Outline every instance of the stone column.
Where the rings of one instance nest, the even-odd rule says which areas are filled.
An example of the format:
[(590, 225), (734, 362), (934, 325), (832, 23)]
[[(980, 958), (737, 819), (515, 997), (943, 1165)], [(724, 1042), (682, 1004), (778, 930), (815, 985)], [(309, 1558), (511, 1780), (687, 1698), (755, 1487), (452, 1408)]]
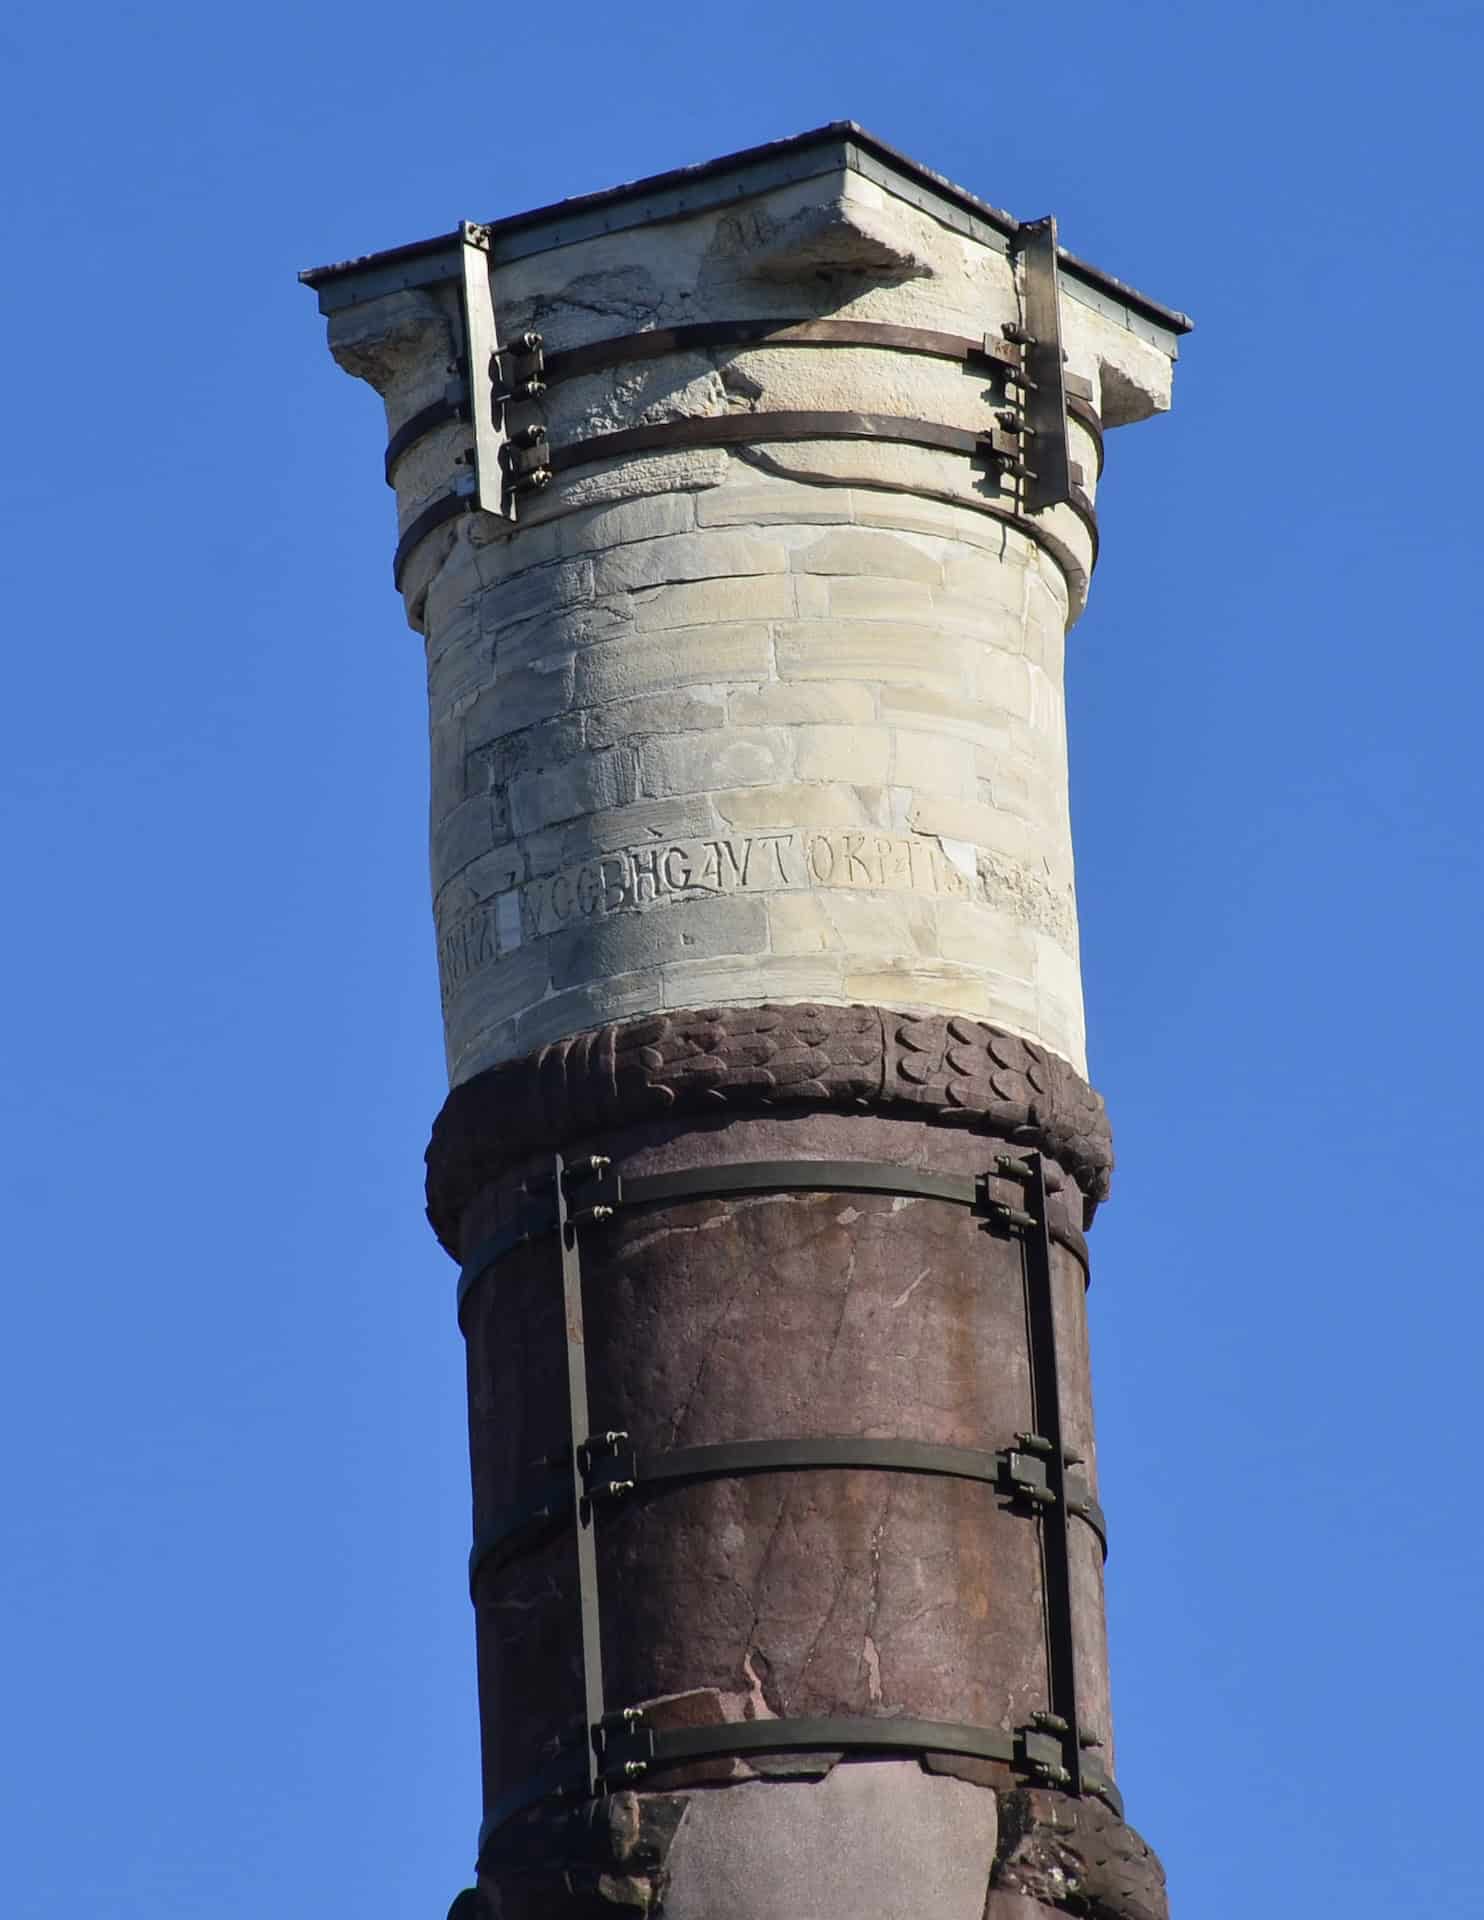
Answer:
[[(1087, 1228), (1112, 1166), (1102, 1102), (1086, 1082), (1067, 780), (1062, 648), (1093, 571), (1103, 432), (1166, 407), (1180, 317), (1064, 255), (1060, 308), (1074, 478), (1066, 500), (1030, 511), (1038, 444), (1017, 436), (1027, 368), (1027, 234), (1013, 221), (848, 126), (315, 274), (336, 358), (385, 399), (400, 520), (396, 578), (429, 660), (432, 879), (451, 1091), (429, 1147), (429, 1217), (464, 1272), (476, 1563), (473, 1573), (487, 1816), (471, 1910), (520, 1920), (631, 1909), (675, 1920), (1024, 1920), (1054, 1910), (1151, 1920), (1165, 1911), (1159, 1865), (1120, 1816), (1103, 1631), (1103, 1554), (1084, 1311)], [(471, 504), (468, 386), (488, 406), (478, 331), (470, 370), (459, 278), (472, 243), (486, 260), (505, 400), (484, 416), (483, 512)], [(785, 1442), (783, 1464), (758, 1451), (666, 1479), (681, 1450)], [(582, 1505), (572, 1498), (572, 1380), (586, 1392)], [(489, 428), (505, 435), (512, 487), (490, 486)], [(693, 1191), (644, 1196), (643, 1180), (690, 1170)], [(602, 1709), (621, 1718), (589, 1741), (599, 1640)], [(1048, 1351), (1061, 1432), (1048, 1460)], [(553, 1232), (559, 1169), (573, 1226)]]

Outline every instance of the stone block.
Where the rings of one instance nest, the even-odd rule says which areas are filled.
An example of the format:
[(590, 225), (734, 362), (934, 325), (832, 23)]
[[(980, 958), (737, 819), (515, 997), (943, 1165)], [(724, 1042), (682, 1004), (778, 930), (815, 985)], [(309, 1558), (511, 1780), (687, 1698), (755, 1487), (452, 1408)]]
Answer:
[(1027, 671), (1030, 693), (1030, 722), (1035, 729), (1049, 737), (1063, 736), (1065, 732), (1065, 702), (1059, 678), (1055, 680), (1039, 667), (1028, 664)]
[(727, 825), (742, 832), (795, 826), (824, 828), (872, 825), (880, 823), (879, 790), (840, 784), (803, 784), (786, 781), (773, 784), (735, 790), (718, 790), (710, 796), (717, 817)]
[(975, 746), (969, 740), (916, 730), (896, 729), (891, 732), (892, 756), (890, 777), (893, 784), (907, 786), (919, 791), (936, 792), (968, 800), (979, 797)]
[(1009, 744), (1009, 718), (964, 696), (910, 685), (884, 685), (879, 692), (881, 720), (918, 731), (930, 731), (939, 737), (950, 736), (987, 749), (1006, 750)]
[(496, 791), (503, 791), (518, 777), (565, 765), (583, 752), (585, 743), (584, 716), (571, 714), (471, 744), (468, 779), (471, 792), (481, 776), (485, 785)]
[(636, 623), (643, 631), (691, 627), (713, 623), (784, 619), (792, 617), (796, 605), (792, 577), (783, 573), (734, 578), (696, 581), (653, 588), (632, 594), (629, 599)]
[(778, 674), (784, 680), (840, 679), (929, 688), (943, 696), (963, 698), (970, 677), (967, 649), (930, 626), (860, 620), (836, 622), (817, 621), (785, 623), (778, 628), (775, 645)]
[(767, 913), (761, 899), (734, 897), (689, 899), (650, 909), (616, 913), (561, 933), (550, 940), (553, 985), (559, 989), (622, 974), (647, 970), (680, 959), (700, 959), (760, 953), (767, 947)]
[(479, 856), (489, 851), (495, 840), (492, 808), (488, 796), (480, 795), (463, 802), (442, 818), (433, 823), (430, 846), (430, 866), (435, 890)]
[(586, 648), (574, 658), (573, 699), (578, 706), (587, 706), (685, 685), (764, 680), (772, 670), (771, 632), (765, 624), (750, 622), (670, 629), (660, 634), (625, 639), (608, 645)]
[(834, 935), (831, 945), (853, 969), (875, 961), (900, 963), (910, 966), (923, 957), (938, 957), (937, 901), (904, 893), (837, 890), (825, 892), (821, 900)]
[(639, 797), (634, 755), (628, 749), (614, 749), (599, 753), (585, 754), (547, 771), (522, 776), (511, 783), (510, 802), (513, 825), (517, 834), (529, 833), (576, 816), (626, 805)]
[(969, 966), (997, 971), (1030, 985), (1036, 978), (1036, 947), (1032, 932), (1003, 902), (991, 907), (976, 900), (946, 900), (938, 903), (937, 926), (942, 959)]
[(591, 749), (599, 749), (653, 733), (667, 734), (721, 728), (727, 722), (726, 689), (719, 686), (671, 692), (661, 691), (639, 698), (616, 701), (589, 710), (586, 716), (586, 745)]
[(1028, 568), (1026, 611), (1028, 621), (1042, 626), (1060, 642), (1064, 642), (1070, 607), (1065, 577), (1058, 566), (1047, 557), (1041, 564), (1033, 564)]
[(1032, 697), (1031, 678), (1034, 670), (1024, 658), (991, 644), (980, 649), (975, 660), (975, 696), (983, 705), (998, 712), (1029, 722), (1032, 715)]
[(959, 505), (924, 495), (857, 488), (850, 489), (851, 521), (858, 525), (886, 528), (933, 537), (979, 549), (995, 558), (1025, 561), (1038, 549), (1033, 541), (1004, 520), (977, 511), (969, 502)]
[(722, 485), (696, 496), (696, 519), (700, 526), (810, 525), (844, 523), (851, 518), (849, 499), (845, 490), (821, 488), (781, 478), (764, 478), (738, 461)]
[[(869, 964), (846, 971), (844, 988), (850, 1000), (906, 1009), (924, 1008), (942, 1012), (963, 1012), (978, 1018), (989, 1018), (989, 996), (984, 982), (972, 972), (930, 968), (921, 964), (896, 966)], [(1034, 993), (1028, 989), (1026, 996), (1027, 1013), (1016, 1030), (1026, 1032), (1033, 1011)]]
[(1030, 785), (1024, 765), (1008, 756), (983, 754), (977, 757), (981, 769), (976, 778), (977, 796), (981, 804), (1027, 819), (1036, 819), (1036, 812), (1031, 803)]
[(875, 688), (862, 684), (838, 683), (828, 685), (796, 682), (776, 682), (754, 689), (733, 691), (729, 697), (728, 718), (735, 725), (859, 724), (871, 722), (876, 716), (878, 696)]
[(837, 529), (793, 549), (789, 560), (793, 569), (800, 572), (919, 582), (938, 587), (943, 577), (942, 561), (908, 536), (874, 529), (852, 526)]
[(794, 578), (794, 589), (797, 615), (802, 619), (828, 619), (830, 612), (830, 599), (831, 577), (826, 575), (796, 574)]
[(544, 493), (528, 498), (522, 509), (527, 522), (545, 521), (604, 505), (625, 504), (644, 495), (665, 497), (715, 486), (724, 479), (730, 457), (724, 449), (693, 449), (664, 454), (645, 454), (611, 459), (574, 475), (561, 475)]
[(465, 736), (463, 718), (457, 714), (431, 722), (429, 733), (431, 817), (436, 820), (446, 816), (467, 797), (465, 759)]
[(489, 1030), (511, 1019), (545, 996), (550, 980), (548, 942), (528, 943), (470, 976), (451, 997), (444, 1013), (451, 1067), (458, 1078), (462, 1064)]
[(538, 724), (565, 712), (572, 705), (573, 655), (558, 652), (539, 662), (512, 666), (497, 660), (488, 682), (464, 714), (466, 735), (471, 750), (501, 736)]
[(757, 785), (786, 779), (792, 770), (792, 744), (789, 731), (777, 728), (738, 729), (719, 734), (682, 735), (644, 740), (638, 748), (641, 789), (646, 796), (661, 796)]
[(519, 1052), (515, 1017), (510, 1017), (480, 1030), (469, 1043), (456, 1050), (445, 1026), (445, 1056), (450, 1088), (458, 1085)]
[(471, 614), (478, 615), (477, 601), (482, 585), (472, 549), (466, 543), (459, 543), (451, 551), (444, 566), (428, 589), (423, 614), (428, 657), (431, 661), (442, 651), (463, 619)]
[(460, 878), (478, 900), (482, 900), (504, 892), (520, 883), (525, 878), (525, 859), (522, 848), (508, 841), (475, 860), (462, 870)]
[(979, 609), (996, 609), (1020, 619), (1023, 614), (1030, 570), (1028, 557), (1023, 549), (1009, 549), (1003, 553), (986, 551), (982, 548), (956, 544), (945, 552), (942, 570), (941, 598), (960, 601)]
[(667, 1861), (665, 1920), (824, 1920), (824, 1916), (848, 1916), (855, 1920), (982, 1920), (999, 1832), (995, 1793), (951, 1777), (927, 1774), (912, 1761), (855, 1761), (835, 1767), (823, 1780), (756, 1782), (692, 1796)]
[(523, 1053), (598, 1026), (658, 1010), (663, 1005), (661, 974), (655, 971), (616, 975), (548, 995), (516, 1018), (513, 1052)]
[(837, 955), (791, 957), (760, 956), (752, 959), (675, 962), (662, 969), (663, 1004), (668, 1008), (747, 1004), (821, 1001), (842, 1005), (847, 997), (843, 985), (843, 960)]
[(996, 851), (1026, 863), (1061, 854), (1060, 836), (1051, 837), (1039, 823), (1031, 823), (972, 801), (962, 801), (946, 795), (915, 793), (909, 821), (913, 831), (949, 838)]
[(669, 584), (720, 578), (737, 578), (785, 572), (789, 555), (780, 541), (759, 539), (746, 533), (717, 530), (654, 538), (613, 547), (593, 559), (594, 590), (599, 596), (650, 589)]
[(548, 874), (573, 863), (622, 848), (650, 844), (663, 845), (708, 834), (718, 827), (718, 817), (707, 795), (690, 795), (674, 798), (641, 801), (628, 806), (600, 811), (574, 820), (563, 826), (530, 836), (522, 843), (530, 875)]
[(560, 523), (538, 524), (524, 514), (512, 525), (491, 515), (481, 515), (471, 521), (469, 541), (479, 578), (486, 588), (496, 587), (517, 574), (538, 566), (549, 564), (561, 557)]
[(771, 952), (777, 956), (799, 956), (832, 952), (836, 946), (836, 927), (826, 910), (824, 898), (817, 892), (781, 893), (770, 898), (767, 905)]
[(647, 541), (690, 531), (696, 523), (695, 496), (687, 492), (647, 495), (569, 513), (550, 528), (564, 555), (574, 557), (603, 551), (620, 544)]
[(887, 780), (892, 749), (892, 734), (883, 727), (805, 724), (793, 728), (796, 774), (800, 780), (878, 783)]
[(828, 581), (828, 613), (832, 619), (924, 621), (931, 621), (934, 602), (932, 588), (920, 580), (833, 576)]
[(1038, 993), (1034, 1013), (1025, 1018), (1022, 1030), (1065, 1060), (1082, 1076), (1086, 1077), (1085, 1029), (1081, 1015), (1080, 1004), (1075, 1008), (1050, 995)]
[(434, 720), (443, 718), (490, 681), (492, 670), (491, 646), (483, 637), (477, 612), (465, 609), (456, 622), (445, 647), (429, 659), (427, 680), (429, 713)]
[(548, 617), (558, 608), (589, 603), (593, 600), (593, 562), (587, 558), (567, 561), (558, 561), (526, 569), (502, 581), (496, 590), (495, 617), (502, 630), (526, 619)]

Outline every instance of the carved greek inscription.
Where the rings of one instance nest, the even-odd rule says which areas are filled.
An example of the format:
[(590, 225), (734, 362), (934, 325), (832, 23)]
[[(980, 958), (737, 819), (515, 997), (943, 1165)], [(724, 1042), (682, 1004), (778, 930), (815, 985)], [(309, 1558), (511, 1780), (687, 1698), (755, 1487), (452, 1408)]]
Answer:
[(440, 936), (437, 952), (441, 997), (445, 1007), (471, 974), (494, 961), (502, 950), (499, 935), (499, 905), (510, 896), (498, 896), (496, 900), (483, 904), (456, 922)]
[(939, 897), (970, 898), (975, 889), (933, 841), (868, 830), (798, 828), (628, 847), (527, 883), (522, 894), (527, 935), (541, 936), (618, 911), (651, 908), (666, 902), (724, 894), (838, 888), (918, 892)]

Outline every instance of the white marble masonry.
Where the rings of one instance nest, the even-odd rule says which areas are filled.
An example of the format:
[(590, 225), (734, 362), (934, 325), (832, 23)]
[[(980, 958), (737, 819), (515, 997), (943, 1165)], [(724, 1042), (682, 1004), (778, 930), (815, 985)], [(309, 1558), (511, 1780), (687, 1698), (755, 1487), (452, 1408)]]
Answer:
[[(876, 441), (758, 442), (734, 447), (634, 454), (573, 472), (522, 503), (516, 524), (473, 512), (432, 531), (411, 554), (402, 579), (409, 620), (427, 641), (432, 757), (431, 867), (451, 1080), (570, 1033), (656, 1009), (787, 1000), (968, 1013), (1039, 1041), (1085, 1071), (1063, 696), (1064, 635), (1081, 610), (1094, 556), (1089, 528), (1067, 507), (1042, 514), (1057, 548), (979, 510), (996, 483), (964, 455)], [(696, 211), (495, 260), (492, 290), (503, 339), (536, 327), (549, 353), (650, 328), (695, 322), (831, 316), (998, 337), (1022, 312), (1011, 258), (849, 166)], [(879, 347), (730, 347), (689, 350), (553, 384), (534, 410), (556, 445), (642, 423), (803, 408), (888, 413), (982, 432), (1004, 401), (984, 377), (945, 360)], [(333, 313), (330, 342), (341, 363), (379, 388), (393, 432), (443, 390), (458, 351), (457, 297), (448, 285), (384, 291)], [(1104, 311), (1064, 297), (1068, 370), (1090, 384), (1105, 429), (1168, 405), (1171, 352)], [(452, 422), (412, 447), (395, 473), (402, 529), (456, 482), (469, 430)], [(1100, 452), (1091, 430), (1075, 422), (1072, 451), (1094, 493)]]

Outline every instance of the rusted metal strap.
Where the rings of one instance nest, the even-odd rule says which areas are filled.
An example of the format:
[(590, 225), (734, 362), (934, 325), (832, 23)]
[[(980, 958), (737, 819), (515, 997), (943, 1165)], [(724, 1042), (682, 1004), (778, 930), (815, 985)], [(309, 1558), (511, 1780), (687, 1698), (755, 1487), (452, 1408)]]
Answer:
[(601, 1773), (605, 1786), (619, 1786), (655, 1768), (708, 1758), (808, 1751), (938, 1752), (1014, 1764), (1016, 1756), (1016, 1735), (1001, 1729), (916, 1720), (837, 1716), (785, 1718), (664, 1729), (651, 1727), (641, 1710), (610, 1715), (602, 1728)]
[(706, 321), (607, 338), (546, 357), (546, 374), (550, 382), (690, 350), (845, 346), (872, 348), (943, 359), (979, 368), (1002, 377), (1021, 372), (1021, 356), (1009, 343), (981, 335), (978, 339), (949, 332), (875, 322), (801, 318)]
[(554, 1200), (538, 1195), (528, 1195), (524, 1199), (515, 1219), (501, 1230), (479, 1244), (462, 1266), (458, 1280), (457, 1303), (460, 1313), (470, 1290), (499, 1262), (518, 1249), (555, 1230), (558, 1215)]
[(736, 1195), (791, 1191), (863, 1192), (896, 1197), (925, 1198), (985, 1210), (990, 1206), (984, 1176), (936, 1172), (888, 1163), (813, 1160), (767, 1161), (705, 1166), (652, 1176), (627, 1176), (613, 1171), (606, 1159), (575, 1163), (569, 1175), (574, 1192), (573, 1219), (579, 1224), (607, 1220), (618, 1208)]
[(895, 1471), (969, 1480), (998, 1486), (1004, 1479), (1005, 1455), (980, 1450), (909, 1441), (830, 1436), (734, 1442), (673, 1449), (655, 1454), (639, 1454), (624, 1435), (613, 1434), (590, 1439), (586, 1481), (590, 1499), (614, 1498), (640, 1487), (801, 1470), (860, 1469)]
[[(625, 1432), (589, 1435), (577, 1451), (583, 1498), (592, 1505), (615, 1503), (631, 1493), (720, 1479), (799, 1471), (840, 1470), (886, 1471), (965, 1480), (990, 1486), (1023, 1510), (1039, 1514), (1052, 1500), (1046, 1463), (1039, 1449), (1018, 1445), (995, 1452), (904, 1440), (833, 1436), (749, 1440), (651, 1452), (636, 1449)], [(473, 1545), (468, 1566), (471, 1601), (483, 1572), (496, 1570), (551, 1537), (559, 1526), (570, 1521), (574, 1496), (569, 1468), (553, 1466), (545, 1477), (531, 1483), (518, 1501), (498, 1512)], [(1106, 1523), (1084, 1477), (1068, 1473), (1063, 1491), (1070, 1511), (1085, 1520), (1098, 1535), (1106, 1558)]]
[[(849, 1192), (939, 1201), (966, 1207), (989, 1221), (1018, 1226), (1024, 1223), (991, 1196), (988, 1185), (998, 1169), (979, 1174), (945, 1173), (884, 1163), (812, 1160), (749, 1162), (681, 1169), (667, 1174), (630, 1176), (614, 1171), (605, 1155), (575, 1161), (564, 1172), (574, 1228), (601, 1225), (628, 1208), (775, 1192)], [(550, 1189), (529, 1185), (511, 1221), (475, 1248), (461, 1267), (457, 1288), (457, 1308), (460, 1316), (471, 1290), (505, 1257), (555, 1229), (558, 1215)], [(1056, 1224), (1050, 1231), (1087, 1268), (1086, 1240), (1077, 1229)]]
[(393, 558), (394, 587), (399, 591), (407, 560), (422, 540), (450, 519), (477, 510), (479, 504), (471, 488), (468, 492), (453, 491), (438, 497), (411, 521), (399, 539)]
[[(1054, 1769), (1061, 1742), (1055, 1730), (1036, 1724), (1012, 1730), (913, 1719), (858, 1716), (807, 1716), (669, 1728), (650, 1726), (645, 1710), (632, 1708), (609, 1714), (595, 1732), (602, 1792), (638, 1785), (652, 1771), (717, 1758), (741, 1758), (790, 1753), (940, 1756), (997, 1762), (1041, 1781)], [(495, 1799), (479, 1831), (479, 1867), (488, 1869), (513, 1852), (520, 1853), (536, 1835), (504, 1835), (508, 1823), (546, 1799), (574, 1799), (583, 1792), (580, 1759), (570, 1752)], [(1091, 1754), (1084, 1765), (1087, 1790), (1098, 1795), (1121, 1819), (1124, 1805), (1115, 1783)]]
[(1090, 1503), (1088, 1488), (1068, 1486), (1069, 1461), (1063, 1435), (1060, 1396), (1060, 1375), (1044, 1162), (1037, 1152), (1021, 1156), (1003, 1156), (997, 1164), (1001, 1176), (1021, 1179), (1029, 1218), (1021, 1236), (1032, 1410), (1033, 1434), (1020, 1436), (1023, 1445), (1037, 1452), (1044, 1462), (1048, 1496), (1042, 1507), (1040, 1532), (1048, 1664), (1049, 1720), (1063, 1729), (1063, 1757), (1056, 1783), (1075, 1794), (1081, 1792), (1084, 1754), (1080, 1738), (1075, 1632), (1071, 1592), (1069, 1500), (1075, 1493)]
[(1023, 502), (1030, 514), (1057, 504), (1071, 504), (1079, 476), (1070, 459), (1067, 427), (1068, 397), (1060, 327), (1057, 227), (1054, 215), (1043, 220), (1021, 224), (1016, 239), (1016, 254), (1022, 270), (1025, 333), (1019, 337), (1029, 378), (1025, 383), (1023, 426), (1032, 468), (1025, 476)]
[[(554, 475), (605, 460), (639, 454), (722, 447), (825, 440), (882, 442), (955, 453), (997, 465), (1002, 459), (989, 430), (978, 432), (907, 417), (847, 411), (781, 410), (773, 412), (691, 417), (619, 430), (546, 450), (543, 467)], [(1083, 563), (1038, 521), (1011, 504), (905, 485), (892, 490), (931, 496), (1006, 520), (1048, 551), (1068, 570), (1082, 576)], [(1096, 565), (1099, 542), (1094, 504), (1081, 483), (1081, 469), (1073, 467), (1068, 497), (1064, 502), (1087, 529), (1092, 547), (1091, 565)], [(877, 486), (875, 479), (798, 475), (807, 483)]]
[[(586, 1489), (585, 1452), (581, 1442), (590, 1429), (586, 1368), (587, 1364), (581, 1263), (576, 1231), (569, 1218), (562, 1155), (554, 1158), (553, 1176), (562, 1285), (570, 1443), (567, 1479), (571, 1509), (574, 1513), (580, 1611), (579, 1626), (586, 1720), (590, 1727), (601, 1723), (605, 1714), (601, 1643), (599, 1593), (593, 1506)], [(590, 1789), (597, 1786), (596, 1755), (590, 1744), (587, 1756)]]
[(394, 485), (394, 470), (401, 457), (424, 437), (446, 424), (469, 419), (467, 400), (461, 387), (456, 396), (453, 392), (426, 406), (410, 417), (388, 442), (384, 454), (384, 473), (388, 486)]
[[(651, 1770), (705, 1759), (791, 1752), (865, 1752), (935, 1754), (998, 1761), (1042, 1778), (1055, 1764), (1048, 1756), (1056, 1750), (1038, 1714), (1030, 1726), (1013, 1730), (899, 1718), (854, 1716), (796, 1717), (673, 1728), (651, 1727), (643, 1709), (627, 1709), (609, 1715), (598, 1732), (601, 1785), (610, 1790), (638, 1780)], [(1122, 1811), (1121, 1798), (1099, 1762), (1088, 1761), (1089, 1786)]]
[[(544, 486), (551, 477), (603, 461), (638, 454), (809, 441), (862, 441), (906, 445), (958, 454), (997, 466), (1005, 457), (991, 434), (898, 416), (844, 411), (782, 410), (773, 412), (691, 417), (623, 429), (552, 448), (539, 427), (531, 427), (503, 444), (508, 482), (516, 490)], [(892, 490), (927, 496), (1005, 520), (1048, 551), (1069, 573), (1085, 579), (1082, 561), (1040, 522), (1013, 505), (927, 488), (900, 486)], [(405, 561), (418, 542), (447, 518), (477, 506), (475, 499), (455, 492), (440, 498), (415, 519), (399, 541), (394, 560), (394, 582), (399, 588)], [(1094, 504), (1081, 483), (1081, 469), (1074, 466), (1065, 504), (1086, 527), (1092, 548), (1091, 565), (1096, 565), (1099, 542)], [(809, 475), (800, 477), (813, 483), (879, 487), (878, 480)]]
[(823, 440), (884, 441), (996, 461), (988, 428), (982, 432), (901, 416), (856, 411), (780, 410), (765, 412), (694, 416), (619, 430), (552, 448), (548, 462), (554, 474), (628, 454), (753, 443)]
[[(874, 323), (809, 320), (709, 322), (615, 337), (544, 358), (544, 383), (524, 381), (527, 388), (629, 363), (651, 360), (676, 352), (703, 347), (755, 348), (835, 345), (879, 348), (944, 359), (1012, 381), (1020, 372), (1020, 350), (986, 336), (979, 340), (944, 332)], [(410, 417), (389, 440), (383, 457), (386, 482), (393, 485), (395, 465), (411, 446), (443, 425), (470, 419), (466, 390), (459, 386)], [(1103, 436), (1090, 385), (1067, 374), (1066, 410), (1084, 426), (1095, 442), (1099, 475), (1103, 466)], [(496, 400), (534, 398), (534, 393), (516, 390)]]

